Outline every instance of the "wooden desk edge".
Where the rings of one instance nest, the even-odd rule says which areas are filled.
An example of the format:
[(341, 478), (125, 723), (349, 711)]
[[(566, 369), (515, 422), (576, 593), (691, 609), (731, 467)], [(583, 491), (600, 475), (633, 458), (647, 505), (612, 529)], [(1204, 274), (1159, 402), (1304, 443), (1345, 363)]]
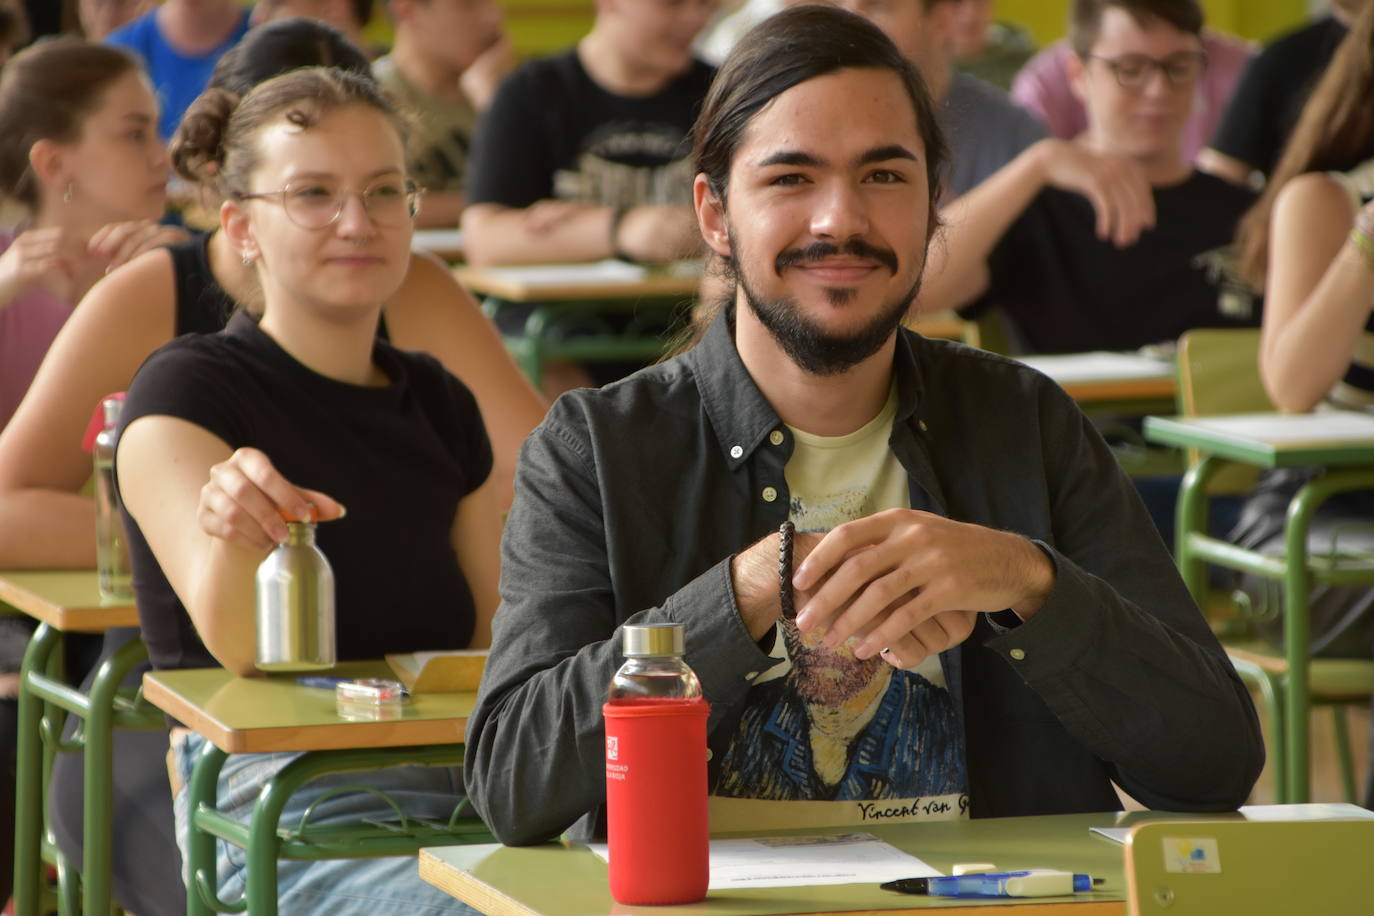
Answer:
[(153, 677), (144, 676), (144, 697), (164, 712), (199, 734), (226, 753), (300, 752), (321, 750), (463, 744), (467, 720), (459, 717), (363, 722), (341, 720), (336, 724), (348, 726), (342, 733), (334, 723), (278, 726), (238, 730), (215, 718), (198, 706), (190, 704), (179, 694)]
[(492, 296), (512, 302), (548, 302), (605, 299), (627, 299), (674, 296), (695, 297), (700, 287), (700, 278), (677, 275), (651, 275), (631, 283), (604, 281), (574, 284), (530, 284), (490, 275), (481, 269), (464, 266), (453, 268), (453, 276), (470, 292), (483, 296)]
[(1065, 391), (1076, 400), (1082, 402), (1145, 399), (1172, 399), (1176, 393), (1176, 384), (1172, 377), (1123, 380), (1072, 382), (1067, 382), (1062, 385)]
[[(474, 878), (468, 873), (447, 864), (426, 848), (419, 853), (419, 873), (422, 879), (487, 916), (548, 916), (530, 908)], [(963, 912), (981, 909), (990, 916), (1123, 916), (1126, 912), (1126, 901), (1085, 901), (1079, 902), (1059, 901), (1018, 904), (995, 903), (982, 906), (960, 905), (958, 911)], [(893, 916), (898, 913), (951, 912), (953, 908), (928, 907), (842, 911), (827, 910), (805, 911), (804, 916)]]
[(136, 626), (140, 623), (136, 605), (126, 605), (106, 607), (98, 605), (75, 607), (60, 607), (45, 598), (0, 577), (0, 601), (10, 605), (26, 615), (64, 632), (87, 632), (98, 633), (114, 627)]

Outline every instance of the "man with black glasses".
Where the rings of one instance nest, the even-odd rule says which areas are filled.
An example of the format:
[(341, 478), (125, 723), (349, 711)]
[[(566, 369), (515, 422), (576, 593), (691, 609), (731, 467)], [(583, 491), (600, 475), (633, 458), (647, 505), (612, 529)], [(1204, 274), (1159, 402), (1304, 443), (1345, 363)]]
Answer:
[(1257, 325), (1259, 314), (1250, 298), (1224, 284), (1225, 255), (1239, 217), (1253, 201), (1252, 192), (1195, 170), (1182, 155), (1180, 140), (1206, 60), (1199, 37), (1204, 17), (1196, 0), (1075, 0), (1071, 29), (1073, 89), (1085, 103), (1089, 127), (1076, 141), (1048, 140), (1035, 145), (986, 181), (945, 208), (948, 242), (931, 250), (934, 262), (921, 301), (923, 308), (960, 307), (973, 316), (992, 305), (1004, 309), (1022, 348), (1036, 352), (1073, 352), (1099, 349), (1124, 350), (1174, 339), (1193, 327)]

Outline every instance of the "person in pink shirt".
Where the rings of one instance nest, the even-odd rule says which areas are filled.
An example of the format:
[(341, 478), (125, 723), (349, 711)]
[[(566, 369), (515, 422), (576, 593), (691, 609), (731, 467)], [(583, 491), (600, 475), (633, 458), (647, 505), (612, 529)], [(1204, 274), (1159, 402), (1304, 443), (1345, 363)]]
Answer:
[(8, 63), (0, 80), (0, 193), (29, 213), (26, 224), (0, 234), (0, 429), (7, 423), (27, 389), (49, 345), (86, 290), (111, 268), (156, 245), (183, 237), (184, 231), (158, 225), (165, 203), (170, 161), (156, 135), (157, 103), (139, 64), (128, 52), (74, 39), (61, 39), (22, 52)]
[[(1066, 38), (1053, 44), (1033, 56), (1013, 79), (1011, 95), (1014, 100), (1044, 121), (1051, 135), (1063, 139), (1074, 139), (1088, 127), (1084, 105), (1071, 89), (1068, 67), (1068, 60), (1074, 53)], [(1240, 39), (1208, 29), (1202, 33), (1202, 47), (1207, 56), (1206, 69), (1197, 86), (1192, 113), (1181, 140), (1184, 159), (1191, 163), (1210, 140), (1245, 67), (1255, 52), (1253, 45)]]

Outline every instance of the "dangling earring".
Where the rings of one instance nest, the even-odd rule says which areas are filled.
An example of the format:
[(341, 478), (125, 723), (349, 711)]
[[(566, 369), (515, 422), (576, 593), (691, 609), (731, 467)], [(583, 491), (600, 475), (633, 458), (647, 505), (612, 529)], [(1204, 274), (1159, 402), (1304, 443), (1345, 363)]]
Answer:
[(246, 267), (251, 266), (254, 262), (254, 258), (245, 250), (242, 254), (242, 265)]
[(64, 204), (69, 204), (72, 202), (74, 194), (74, 182), (69, 182), (63, 195), (63, 200)]

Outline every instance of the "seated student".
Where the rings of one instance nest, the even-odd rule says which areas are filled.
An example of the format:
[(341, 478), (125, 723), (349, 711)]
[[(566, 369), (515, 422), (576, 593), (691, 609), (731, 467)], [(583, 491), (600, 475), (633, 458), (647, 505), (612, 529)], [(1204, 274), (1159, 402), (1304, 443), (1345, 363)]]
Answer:
[[(218, 231), (170, 249), (153, 251), (100, 281), (53, 344), (54, 357), (38, 372), (30, 393), (0, 437), (0, 568), (90, 568), (94, 566), (94, 504), (78, 492), (90, 474), (90, 458), (79, 446), (93, 406), (106, 393), (123, 390), (147, 354), (180, 333), (221, 329), (235, 302), (252, 304), (259, 294), (253, 275)], [(498, 491), (509, 495), (517, 450), (526, 435), (543, 416), (544, 404), (506, 354), (495, 331), (439, 260), (415, 253), (406, 282), (384, 311), (385, 331), (398, 347), (430, 351), (475, 391), (494, 442)], [(214, 84), (240, 94), (267, 76), (306, 64), (335, 64), (366, 73), (367, 61), (335, 31), (320, 23), (296, 20), (259, 27), (218, 67)], [(193, 160), (182, 156), (178, 165), (189, 179), (214, 184)]]
[(106, 43), (126, 48), (140, 55), (148, 70), (162, 107), (157, 133), (164, 142), (170, 138), (187, 107), (205, 86), (218, 59), (243, 36), (249, 27), (249, 10), (234, 0), (167, 0), (163, 4), (105, 36)]
[[(1374, 7), (1362, 10), (1311, 96), (1263, 196), (1243, 221), (1239, 237), (1243, 269), (1267, 293), (1260, 354), (1260, 374), (1274, 406), (1288, 413), (1322, 409), (1374, 411), (1374, 117), (1368, 101), (1374, 90)], [(1374, 589), (1358, 586), (1317, 586), (1311, 597), (1311, 631), (1314, 651), (1327, 656), (1368, 658), (1374, 639)], [(1313, 468), (1268, 472), (1246, 504), (1233, 538), (1244, 547), (1270, 553), (1283, 553), (1283, 525), (1290, 499), (1314, 474)], [(1354, 492), (1340, 495), (1320, 505), (1310, 529), (1309, 550), (1318, 555), (1337, 550), (1366, 554), (1374, 550), (1369, 521), (1374, 517), (1374, 493)], [(1363, 804), (1374, 807), (1374, 778), (1372, 774)], [(1243, 584), (1258, 597), (1263, 586), (1247, 577)]]
[[(124, 51), (70, 38), (52, 40), (19, 53), (5, 65), (0, 81), (0, 193), (23, 209), (27, 219), (17, 230), (0, 232), (0, 429), (5, 428), (28, 388), (51, 343), (87, 289), (109, 269), (154, 246), (186, 236), (183, 230), (160, 226), (169, 171), (168, 156), (156, 136), (157, 103), (138, 61)], [(0, 900), (9, 899), (13, 860), (17, 673), (33, 626), (26, 618), (0, 617)]]
[(1273, 170), (1313, 88), (1347, 32), (1349, 22), (1370, 0), (1332, 0), (1329, 13), (1272, 41), (1261, 50), (1242, 75), (1214, 135), (1197, 157), (1199, 168), (1238, 184), (1250, 184), (1256, 174), (1263, 180)]
[(700, 251), (691, 210), (691, 180), (687, 157), (688, 133), (714, 70), (692, 56), (692, 42), (713, 11), (715, 0), (598, 0), (595, 24), (571, 51), (548, 59), (527, 62), (504, 81), (480, 123), (468, 167), (467, 206), (462, 219), (466, 256), (474, 264), (586, 261), (621, 255), (636, 261), (670, 261)]
[(513, 47), (502, 31), (501, 10), (495, 0), (392, 0), (390, 7), (396, 37), (390, 53), (373, 63), (373, 72), (380, 85), (417, 116), (417, 135), (410, 141), (415, 161), (412, 173), (425, 190), (425, 205), (416, 224), (422, 227), (457, 227), (462, 209), (467, 158), (478, 113), (487, 107), (498, 84), (515, 64)]
[[(1073, 140), (1087, 129), (1087, 115), (1071, 84), (1070, 68), (1075, 53), (1068, 40), (1060, 40), (1038, 53), (1015, 75), (1011, 91), (1012, 99), (1043, 120), (1052, 136)], [(1255, 54), (1249, 42), (1205, 28), (1202, 33), (1202, 48), (1206, 56), (1206, 67), (1196, 86), (1192, 112), (1182, 137), (1182, 155), (1186, 161), (1193, 162), (1215, 132), (1247, 64)]]
[[(830, 823), (857, 823), (872, 799), (940, 800), (944, 818), (1106, 810), (1120, 806), (1111, 781), (1147, 805), (1178, 810), (1226, 810), (1244, 801), (1264, 758), (1255, 710), (1108, 449), (1064, 392), (1024, 364), (899, 329), (917, 290), (937, 217), (930, 192), (945, 155), (931, 100), (914, 68), (871, 23), (825, 5), (782, 11), (745, 36), (719, 72), (694, 131), (695, 199), (703, 238), (729, 268), (735, 287), (691, 350), (618, 384), (566, 394), (526, 445), (502, 547), (502, 604), (494, 620), (492, 650), (467, 735), (466, 784), (485, 822), (504, 843), (539, 843), (577, 824), (578, 837), (604, 829), (603, 698), (620, 660), (619, 625), (660, 621), (686, 624), (687, 657), (710, 704), (712, 823), (783, 824), (799, 810)], [(780, 620), (778, 524), (795, 522), (795, 620)]]
[(920, 301), (924, 309), (963, 307), (973, 317), (992, 304), (1004, 310), (1024, 349), (1043, 353), (1130, 349), (1174, 339), (1189, 327), (1255, 325), (1259, 317), (1248, 296), (1222, 296), (1216, 268), (1233, 236), (1237, 219), (1253, 200), (1253, 193), (1193, 169), (1182, 156), (1179, 141), (1205, 61), (1199, 40), (1203, 12), (1194, 0), (1076, 0), (1073, 13), (1074, 85), (1089, 114), (1089, 130), (1079, 141), (1047, 140), (1030, 148), (1001, 171), (945, 209), (947, 235)]
[(836, 0), (835, 5), (874, 21), (919, 70), (937, 106), (938, 117), (951, 149), (947, 175), (943, 176), (942, 189), (947, 195), (963, 195), (1047, 134), (1042, 124), (1010, 100), (1005, 92), (972, 75), (955, 69), (954, 40), (963, 0)]
[(313, 18), (337, 28), (353, 44), (365, 53), (369, 50), (362, 31), (371, 19), (373, 12), (373, 0), (259, 0), (253, 7), (250, 23), (254, 27), (279, 19), (297, 17)]
[[(129, 391), (115, 460), (143, 632), (154, 668), (224, 666), (242, 675), (255, 674), (254, 579), (256, 567), (287, 534), (282, 515), (320, 518), (318, 543), (334, 567), (339, 659), (377, 658), (383, 653), (487, 645), (496, 596), (500, 520), (488, 442), (473, 394), (429, 355), (400, 350), (375, 338), (382, 306), (406, 281), (416, 195), (406, 173), (403, 124), (371, 79), (342, 71), (309, 67), (269, 80), (242, 98), (212, 88), (187, 112), (185, 143), (207, 142), (198, 158), (214, 164), (226, 201), (221, 213), (223, 234), (260, 276), (261, 318), (240, 311), (218, 335), (186, 335), (160, 349), (142, 366)], [(413, 857), (280, 863), (279, 907), (291, 914), (407, 914), (454, 905), (452, 899), (419, 879)], [(287, 805), (288, 822), (333, 785), (362, 785), (399, 792), (409, 813), (442, 819), (452, 812), (461, 786), (448, 768), (408, 767), (315, 780)], [(230, 786), (259, 784), (294, 758), (293, 754), (231, 756), (221, 776), (220, 796), (235, 817), (247, 819), (255, 798)], [(313, 809), (312, 823), (379, 815), (392, 809), (370, 793), (337, 794)], [(186, 732), (172, 746), (184, 788), (177, 794), (178, 839), (185, 840), (186, 784), (204, 738)], [(230, 900), (243, 890), (243, 860), (220, 851), (217, 891)]]
[(1025, 27), (1010, 21), (994, 20), (996, 0), (962, 0), (955, 38), (954, 50), (958, 68), (1004, 90), (1009, 90), (1014, 76), (1036, 51), (1036, 40)]

